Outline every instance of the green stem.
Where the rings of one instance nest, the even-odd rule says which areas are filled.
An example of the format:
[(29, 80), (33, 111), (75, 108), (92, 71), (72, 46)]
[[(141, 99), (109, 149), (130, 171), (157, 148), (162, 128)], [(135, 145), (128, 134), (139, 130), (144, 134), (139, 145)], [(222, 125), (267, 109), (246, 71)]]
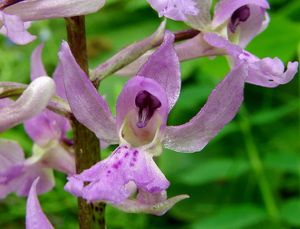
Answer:
[(261, 194), (267, 211), (270, 218), (273, 223), (279, 223), (279, 211), (277, 207), (269, 184), (264, 171), (263, 162), (262, 162), (251, 131), (251, 125), (248, 118), (248, 113), (246, 108), (242, 107), (240, 112), (241, 116), (241, 120), (240, 125), (245, 141), (246, 148), (248, 156), (250, 160), (250, 163), (255, 174)]
[[(74, 118), (73, 119), (74, 142), (76, 165), (76, 172), (79, 173), (84, 170), (89, 168), (100, 160), (100, 145), (98, 140), (94, 133), (81, 124)], [(77, 62), (84, 71), (88, 74), (87, 48), (86, 45), (85, 22), (84, 16), (78, 16), (76, 17), (66, 18), (66, 25), (68, 38), (68, 42), (70, 46), (72, 52)], [(84, 200), (82, 198), (78, 198), (78, 205), (79, 223), (80, 229), (84, 229), (99, 228), (103, 229), (106, 228), (105, 223), (105, 204), (101, 203), (95, 205), (89, 204)], [(96, 88), (98, 85), (95, 85)]]

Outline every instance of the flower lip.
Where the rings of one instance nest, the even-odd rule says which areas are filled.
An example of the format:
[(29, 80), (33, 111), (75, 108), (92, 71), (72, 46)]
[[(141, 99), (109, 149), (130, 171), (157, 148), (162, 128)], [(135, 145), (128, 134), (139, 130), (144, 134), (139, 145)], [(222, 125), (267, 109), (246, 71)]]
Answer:
[(233, 34), (236, 30), (236, 29), (240, 22), (245, 22), (250, 16), (250, 9), (248, 5), (245, 5), (239, 8), (235, 11), (234, 12), (231, 17), (229, 25), (229, 28)]
[(148, 123), (148, 122), (152, 117), (154, 113), (157, 108), (161, 107), (161, 102), (153, 95), (147, 91), (145, 90), (141, 90), (137, 95), (135, 99), (135, 104), (138, 108), (138, 120), (137, 124), (136, 124), (138, 128), (145, 128)]

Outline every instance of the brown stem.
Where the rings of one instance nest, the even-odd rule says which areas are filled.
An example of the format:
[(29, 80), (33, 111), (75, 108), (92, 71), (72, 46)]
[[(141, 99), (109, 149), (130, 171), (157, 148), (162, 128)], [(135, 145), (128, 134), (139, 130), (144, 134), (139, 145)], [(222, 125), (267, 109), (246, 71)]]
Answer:
[[(76, 168), (77, 174), (89, 168), (100, 160), (100, 145), (98, 140), (94, 133), (81, 124), (73, 117), (74, 142), (76, 162)], [(76, 17), (66, 18), (66, 23), (68, 39), (69, 44), (72, 52), (77, 62), (84, 71), (88, 74), (87, 48), (86, 45), (85, 24), (85, 20), (84, 16), (78, 16)], [(88, 203), (84, 200), (78, 197), (79, 223), (81, 229), (101, 228), (105, 229), (105, 204), (101, 203), (96, 206)], [(101, 208), (101, 211), (97, 210)]]
[(178, 31), (174, 33), (175, 37), (175, 40), (176, 42), (186, 40), (192, 38), (196, 36), (200, 33), (200, 31), (193, 29), (190, 29), (186, 30)]

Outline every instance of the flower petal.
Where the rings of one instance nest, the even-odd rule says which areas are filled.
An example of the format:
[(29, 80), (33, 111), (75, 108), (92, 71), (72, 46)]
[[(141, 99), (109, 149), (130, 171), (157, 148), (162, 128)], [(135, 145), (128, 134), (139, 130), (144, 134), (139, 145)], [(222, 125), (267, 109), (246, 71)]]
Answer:
[[(164, 191), (160, 193), (154, 194), (141, 191), (140, 190), (137, 196), (137, 200), (128, 199), (118, 205), (113, 205), (117, 208), (123, 211), (130, 213), (145, 213), (160, 216), (164, 214), (177, 203), (180, 201), (190, 197), (187, 195), (180, 195), (167, 199), (166, 192)], [(148, 201), (151, 200), (150, 202)]]
[(226, 39), (215, 34), (211, 33), (204, 34), (204, 39), (211, 45), (224, 50), (228, 54), (233, 58), (235, 66), (241, 64), (247, 65), (248, 71), (247, 75), (246, 82), (249, 83), (265, 87), (275, 87), (281, 84), (285, 84), (292, 80), (297, 72), (298, 66), (298, 62), (289, 62), (288, 67), (286, 71), (284, 71), (284, 66), (281, 60), (277, 58), (265, 58), (261, 59), (244, 50), (238, 46), (231, 43)]
[(224, 23), (231, 18), (231, 17), (236, 10), (245, 5), (254, 5), (260, 7), (264, 9), (269, 9), (269, 3), (265, 0), (220, 0), (217, 4), (215, 8), (214, 18), (212, 23), (214, 27), (216, 27)]
[(212, 0), (196, 0), (196, 7), (198, 11), (196, 15), (187, 15), (187, 19), (185, 22), (192, 27), (198, 30), (203, 31), (207, 31), (209, 26), (211, 22), (210, 7), (211, 9)]
[(232, 120), (238, 111), (243, 99), (244, 81), (248, 71), (244, 65), (239, 65), (230, 72), (217, 86), (212, 92), (203, 108), (198, 113), (198, 114), (187, 123), (179, 126), (173, 126), (167, 127), (166, 132), (165, 147), (180, 152), (192, 152), (199, 151), (204, 148), (207, 144), (228, 122)]
[(34, 40), (36, 37), (28, 33), (22, 20), (17, 16), (5, 13), (0, 10), (0, 29), (0, 33), (5, 35), (12, 41), (17, 44), (23, 45), (28, 43)]
[(52, 79), (48, 77), (40, 77), (33, 81), (24, 92), (18, 99), (18, 100), (10, 105), (5, 107), (0, 110), (0, 132), (12, 127), (34, 116), (43, 110), (47, 105), (51, 98), (54, 94), (55, 89), (55, 85)]
[(79, 66), (76, 62), (73, 56), (67, 43), (63, 41), (59, 55), (60, 61), (63, 67), (64, 77), (64, 82), (66, 90), (67, 97), (70, 104), (72, 110), (77, 120), (87, 127), (96, 134), (98, 138), (104, 140), (109, 143), (113, 144), (118, 142), (118, 138), (115, 119), (113, 118), (108, 106), (104, 99), (99, 94), (90, 81), (87, 76), (84, 72)]
[(249, 5), (250, 13), (250, 15), (246, 22), (240, 23), (239, 28), (240, 26), (239, 33), (238, 44), (242, 47), (246, 47), (247, 44), (259, 33), (263, 31), (263, 29), (268, 25), (264, 22), (267, 16), (266, 15), (265, 9), (262, 9), (261, 7), (254, 5)]
[[(19, 164), (25, 162), (24, 153), (22, 149), (17, 142), (16, 142), (9, 140), (4, 139), (0, 139), (0, 175), (2, 175), (4, 171), (5, 171), (11, 167), (13, 165)], [(0, 180), (0, 184), (2, 181), (2, 177)]]
[(152, 54), (146, 63), (141, 68), (137, 75), (140, 76), (147, 77), (153, 79), (159, 83), (163, 87), (167, 94), (169, 103), (169, 111), (173, 107), (177, 100), (179, 96), (181, 84), (180, 73), (180, 64), (173, 45), (175, 37), (170, 31), (166, 31), (164, 41), (160, 47)]
[(216, 6), (213, 20), (212, 25), (215, 28), (223, 24), (227, 21), (227, 27), (229, 39), (234, 41), (238, 43), (241, 47), (245, 47), (251, 40), (255, 36), (266, 28), (268, 20), (268, 16), (265, 10), (269, 8), (269, 3), (265, 0), (221, 0)]
[[(134, 146), (146, 145), (148, 143), (152, 142), (158, 128), (162, 130), (166, 127), (168, 111), (168, 102), (166, 93), (162, 87), (155, 80), (139, 76), (136, 76), (129, 80), (124, 87), (118, 98), (116, 111), (117, 113), (117, 125), (118, 131), (127, 120), (130, 125), (130, 129), (133, 130), (126, 134), (125, 132), (119, 133), (122, 140), (123, 139), (129, 143)], [(160, 107), (157, 107), (154, 111), (151, 118), (146, 122), (146, 126), (142, 128), (138, 127), (139, 117), (139, 109), (136, 104), (136, 99), (139, 93), (145, 91), (152, 95), (160, 103)], [(149, 109), (145, 111), (150, 112)]]
[(9, 185), (9, 181), (19, 176), (22, 172), (23, 164), (25, 160), (23, 151), (20, 146), (16, 142), (8, 140), (2, 139), (0, 139), (0, 199), (2, 199), (6, 197), (12, 190), (11, 186)]
[(31, 21), (49, 18), (59, 18), (75, 16), (84, 15), (94, 12), (98, 11), (104, 4), (106, 0), (62, 0), (58, 1), (48, 0), (25, 0), (5, 8), (5, 12), (15, 15), (17, 15), (24, 21)]
[(55, 183), (55, 181), (52, 169), (45, 168), (42, 164), (38, 163), (31, 164), (27, 165), (30, 160), (31, 159), (27, 159), (24, 167), (23, 174), (11, 181), (9, 184), (12, 188), (13, 191), (17, 193), (18, 196), (27, 196), (29, 193), (32, 182), (38, 177), (40, 177), (40, 181), (37, 186), (37, 191), (39, 194), (47, 192), (53, 188)]
[(56, 87), (56, 91), (57, 95), (66, 100), (67, 100), (66, 92), (65, 90), (63, 76), (63, 65), (60, 63), (59, 63), (56, 68), (53, 74), (53, 79), (55, 82)]
[(31, 79), (32, 81), (37, 78), (41, 76), (45, 76), (48, 75), (46, 71), (43, 63), (42, 60), (41, 55), (42, 57), (42, 52), (44, 45), (45, 44), (40, 44), (42, 45), (37, 46), (33, 52), (32, 51), (31, 60)]
[[(284, 72), (284, 65), (279, 58), (275, 57), (276, 58), (268, 58), (258, 59), (252, 63), (249, 60), (249, 73), (247, 78), (247, 82), (253, 84), (265, 87), (269, 87), (271, 88), (276, 87), (282, 84), (286, 84), (292, 80), (296, 74), (298, 70), (298, 62), (289, 62), (287, 66), (287, 70)], [(252, 57), (247, 56), (248, 59)]]
[(0, 110), (5, 107), (11, 105), (13, 102), (14, 101), (8, 98), (2, 98), (4, 99), (0, 99)]
[(26, 210), (26, 229), (38, 229), (42, 228), (46, 229), (50, 229), (54, 228), (49, 221), (42, 210), (39, 202), (37, 197), (36, 188), (38, 181), (39, 183), (39, 178), (36, 178), (32, 184), (28, 197), (27, 201)]
[(52, 168), (58, 171), (62, 172), (66, 174), (71, 175), (75, 174), (75, 160), (74, 156), (72, 156), (70, 152), (69, 152), (60, 144), (58, 143), (53, 146), (46, 150), (48, 151), (42, 159), (42, 161), (43, 165), (48, 166), (46, 167)]
[(67, 119), (47, 109), (30, 119), (24, 122), (25, 129), (27, 133), (35, 143), (39, 144), (41, 146), (48, 144), (51, 141), (56, 140), (60, 140), (64, 139), (67, 131), (69, 130), (70, 126)]
[(148, 1), (152, 8), (153, 8), (158, 12), (160, 17), (163, 16), (170, 18), (174, 20), (182, 21), (186, 20), (186, 16), (189, 15), (196, 15), (198, 11), (195, 0), (148, 0)]
[[(132, 191), (130, 182), (134, 182), (137, 188), (152, 193), (158, 193), (168, 188), (169, 184), (165, 177), (159, 169), (152, 158), (147, 152), (125, 146), (120, 146), (106, 159), (100, 162), (78, 175), (68, 178), (69, 182), (66, 184), (65, 189), (75, 195), (79, 195), (89, 201), (106, 201), (117, 205), (132, 195)], [(83, 187), (83, 182), (90, 182), (87, 186)]]

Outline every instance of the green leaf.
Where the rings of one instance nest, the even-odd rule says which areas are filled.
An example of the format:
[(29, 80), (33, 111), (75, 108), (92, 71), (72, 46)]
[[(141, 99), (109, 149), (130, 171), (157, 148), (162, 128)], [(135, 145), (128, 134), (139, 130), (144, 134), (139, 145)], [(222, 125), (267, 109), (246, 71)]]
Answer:
[(263, 161), (264, 164), (267, 168), (272, 169), (283, 171), (291, 172), (294, 173), (299, 174), (300, 170), (300, 159), (299, 155), (287, 153), (271, 153), (266, 155)]
[(248, 171), (250, 167), (247, 161), (239, 159), (237, 160), (226, 158), (220, 158), (218, 159), (212, 159), (198, 164), (197, 167), (188, 170), (181, 174), (178, 179), (182, 182), (189, 185), (197, 185), (204, 184), (210, 182), (226, 179), (233, 179), (243, 174)]
[(281, 209), (281, 213), (282, 219), (291, 225), (297, 227), (295, 226), (300, 227), (300, 198), (296, 198), (288, 200), (284, 203)]
[(221, 210), (216, 214), (207, 218), (194, 223), (191, 228), (196, 229), (234, 229), (242, 228), (252, 226), (251, 228), (255, 228), (253, 226), (265, 220), (267, 216), (263, 209), (254, 205), (250, 204), (245, 204), (241, 205), (238, 205), (225, 208)]

